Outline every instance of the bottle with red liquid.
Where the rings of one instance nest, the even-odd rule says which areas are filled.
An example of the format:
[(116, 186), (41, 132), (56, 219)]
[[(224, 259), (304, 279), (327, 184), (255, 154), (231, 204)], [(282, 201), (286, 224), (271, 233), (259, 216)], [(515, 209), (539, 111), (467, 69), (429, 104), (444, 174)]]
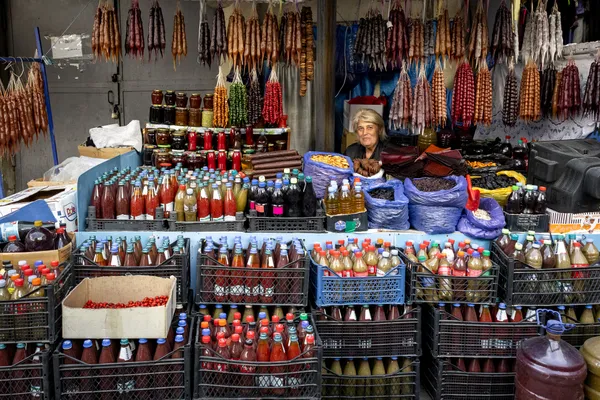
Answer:
[(233, 191), (233, 186), (231, 182), (227, 182), (225, 186), (226, 188), (225, 192), (224, 205), (224, 221), (236, 221), (236, 200)]
[(115, 219), (115, 194), (113, 190), (113, 183), (109, 182), (107, 185), (106, 183), (102, 192), (102, 202), (101, 200), (102, 205), (101, 209), (102, 213), (102, 219)]
[(229, 298), (231, 302), (239, 303), (243, 302), (245, 290), (244, 277), (244, 259), (241, 247), (237, 247), (235, 250), (231, 265), (232, 268), (238, 268), (240, 271), (231, 271), (231, 279), (229, 289)]
[(131, 219), (138, 220), (145, 220), (145, 201), (142, 195), (141, 181), (136, 181), (132, 191), (130, 202), (130, 211)]
[(241, 152), (238, 150), (234, 150), (232, 156), (232, 169), (239, 172), (241, 171)]
[(95, 206), (95, 216), (97, 219), (102, 218), (102, 195), (103, 191), (102, 190), (103, 186), (101, 180), (97, 179), (95, 182), (90, 202), (90, 206)]
[[(272, 366), (270, 369), (271, 374), (270, 381), (272, 388), (271, 392), (275, 395), (281, 395), (285, 394), (285, 375), (281, 375), (286, 372), (286, 368), (282, 366)], [(270, 363), (280, 363), (288, 360), (283, 344), (281, 334), (276, 333), (273, 340), (273, 344), (270, 355)]]
[(260, 291), (259, 273), (258, 271), (261, 266), (260, 261), (256, 247), (252, 247), (246, 264), (245, 294), (245, 303), (254, 303), (258, 302)]
[(221, 131), (217, 133), (217, 150), (221, 151), (222, 150), (227, 150), (227, 140), (225, 132), (222, 129)]
[(214, 151), (212, 150), (208, 150), (206, 154), (206, 164), (209, 170), (215, 170), (216, 168), (216, 156)]
[[(81, 361), (86, 364), (90, 365), (94, 365), (98, 364), (97, 350), (92, 340), (87, 339), (83, 343), (83, 349), (81, 357)], [(81, 378), (85, 378), (80, 380), (80, 391), (85, 392), (92, 392), (95, 390), (94, 379), (84, 379), (86, 378), (95, 375), (96, 371), (94, 370), (87, 370), (83, 369), (78, 372)]]
[(218, 263), (216, 267), (216, 274), (214, 288), (215, 301), (219, 302), (223, 302), (227, 301), (229, 290), (229, 272), (227, 269), (229, 266), (228, 252), (225, 247), (221, 247), (219, 251)]
[(275, 284), (276, 282), (274, 278), (275, 274), (274, 272), (267, 272), (268, 269), (273, 270), (275, 269), (275, 261), (270, 246), (268, 246), (264, 253), (264, 260), (261, 266), (262, 271), (260, 275), (261, 277), (260, 281), (261, 285), (260, 296), (260, 302), (265, 303), (273, 303), (274, 294), (276, 293)]
[(213, 182), (212, 187), (212, 195), (210, 205), (211, 213), (211, 217), (212, 221), (224, 221), (224, 208), (223, 199), (220, 191), (217, 184)]
[[(257, 361), (257, 355), (253, 339), (247, 338), (244, 343), (244, 347), (241, 354), (239, 358), (240, 362), (239, 367), (239, 371), (243, 374), (240, 378), (240, 387), (250, 387), (254, 386), (254, 379), (256, 372), (256, 367), (254, 363)], [(249, 388), (248, 390), (242, 390), (241, 394), (247, 395), (252, 392)]]
[(213, 150), (212, 138), (212, 134), (213, 134), (211, 130), (205, 130), (204, 134), (203, 135), (203, 150), (207, 151), (212, 150)]
[(227, 154), (225, 150), (220, 150), (218, 151), (217, 160), (217, 167), (222, 171), (226, 171), (227, 169)]
[[(102, 378), (102, 376), (111, 375), (114, 373), (114, 369), (108, 367), (106, 368), (100, 369), (99, 374), (101, 376), (98, 380), (98, 389), (106, 392), (101, 394), (101, 400), (109, 400), (116, 399), (117, 396), (115, 392), (116, 389), (114, 377), (108, 377)], [(116, 363), (116, 356), (110, 339), (104, 339), (102, 342), (102, 348), (98, 363), (101, 364), (112, 364)]]

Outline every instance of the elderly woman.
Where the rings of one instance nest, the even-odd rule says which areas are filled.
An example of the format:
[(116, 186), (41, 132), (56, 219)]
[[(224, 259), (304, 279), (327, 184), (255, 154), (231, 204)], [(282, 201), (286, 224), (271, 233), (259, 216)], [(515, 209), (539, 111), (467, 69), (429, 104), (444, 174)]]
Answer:
[(345, 150), (345, 155), (353, 159), (369, 159), (380, 160), (381, 153), (385, 147), (385, 142), (387, 137), (382, 116), (374, 110), (368, 109), (360, 109), (354, 116), (352, 123), (359, 142), (351, 145)]

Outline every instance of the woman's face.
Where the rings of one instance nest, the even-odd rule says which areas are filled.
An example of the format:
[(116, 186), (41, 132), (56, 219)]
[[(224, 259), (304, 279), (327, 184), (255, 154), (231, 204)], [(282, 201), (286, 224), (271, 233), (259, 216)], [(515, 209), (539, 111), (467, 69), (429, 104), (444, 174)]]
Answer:
[(359, 120), (357, 127), (357, 132), (359, 141), (362, 146), (367, 147), (371, 147), (376, 146), (379, 140), (379, 126), (373, 123), (362, 121), (364, 120)]

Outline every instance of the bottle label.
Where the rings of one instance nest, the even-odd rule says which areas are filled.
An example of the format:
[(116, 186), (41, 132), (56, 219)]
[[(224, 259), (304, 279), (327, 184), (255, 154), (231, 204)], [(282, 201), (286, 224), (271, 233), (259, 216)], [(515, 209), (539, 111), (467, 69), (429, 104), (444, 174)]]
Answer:
[(230, 295), (233, 296), (243, 296), (245, 292), (246, 294), (246, 289), (244, 285), (234, 285), (230, 287)]
[(385, 276), (387, 273), (387, 271), (382, 269), (379, 269), (379, 267), (376, 271), (376, 276), (381, 277)]
[(274, 294), (274, 287), (272, 286), (270, 287), (263, 287), (263, 289), (264, 293), (260, 293), (265, 297), (268, 298), (272, 298)]
[(354, 275), (353, 276), (353, 271), (351, 270), (344, 270), (342, 273), (342, 277), (347, 278), (353, 277)]
[(210, 222), (211, 220), (211, 218), (209, 214), (208, 216), (202, 217), (199, 218), (199, 221), (202, 222)]
[[(290, 388), (296, 389), (299, 387), (300, 383), (300, 379), (292, 376), (287, 378), (287, 384), (292, 387)], [(281, 378), (280, 378), (280, 379), (284, 380)]]
[(454, 276), (461, 277), (465, 277), (466, 275), (466, 271), (462, 270), (453, 269), (452, 274)]
[(256, 204), (255, 201), (250, 201), (249, 205), (249, 209), (251, 210), (255, 210), (256, 209), (256, 205), (255, 207)]
[(481, 270), (473, 269), (469, 269), (468, 272), (468, 276), (471, 277), (479, 277), (484, 272)]
[(257, 285), (252, 288), (252, 295), (255, 296), (259, 296), (264, 293), (264, 289), (260, 283), (257, 284)]
[(227, 372), (228, 370), (228, 364), (215, 363), (214, 366), (215, 370), (221, 372)]
[(168, 203), (161, 203), (161, 207), (162, 206), (164, 211), (169, 212), (173, 211), (174, 202), (170, 202)]
[(377, 265), (368, 265), (368, 275), (371, 276), (376, 276), (377, 274)]
[(130, 216), (129, 215), (121, 214), (119, 215), (117, 215), (116, 219), (119, 220), (129, 220), (130, 218)]
[(368, 277), (369, 275), (367, 271), (362, 272), (358, 272), (354, 271), (354, 277)]
[[(572, 268), (576, 269), (587, 268), (590, 266), (587, 264), (572, 264)], [(572, 275), (573, 278), (579, 279), (584, 278), (584, 273), (582, 272), (573, 272)]]
[(145, 216), (145, 220), (153, 220), (155, 219), (153, 215), (149, 214), (146, 214)]
[(438, 268), (438, 275), (449, 276), (453, 275), (452, 274), (452, 269), (451, 271), (450, 267), (444, 266)]
[(284, 212), (284, 206), (282, 205), (273, 205), (272, 207), (272, 211), (274, 216), (283, 216)]
[[(148, 219), (146, 214), (141, 214), (137, 216), (134, 216), (133, 220), (144, 220)], [(152, 219), (154, 218), (150, 216), (151, 220)]]
[[(37, 398), (41, 397), (42, 390), (41, 386), (35, 385), (33, 383), (30, 387), (31, 397)], [(79, 391), (77, 387), (75, 391)]]
[(332, 275), (331, 274), (329, 270), (325, 268), (323, 268), (323, 275), (324, 277), (328, 277)]
[(263, 203), (255, 203), (255, 208), (256, 212), (260, 214), (264, 214), (265, 212), (265, 204)]
[(256, 372), (256, 367), (249, 365), (242, 364), (240, 367), (240, 372), (244, 373), (253, 374)]
[(283, 388), (284, 386), (284, 379), (283, 377), (275, 376), (271, 376), (270, 379), (270, 386), (272, 387), (279, 388)]
[(222, 216), (214, 217), (213, 216), (212, 221), (215, 222), (223, 221), (224, 219), (225, 218), (221, 215)]
[(184, 204), (184, 212), (197, 212), (197, 206), (196, 204), (190, 205), (188, 205)]
[(224, 216), (224, 221), (230, 222), (234, 222), (236, 221), (236, 217), (234, 216)]
[(215, 296), (222, 297), (226, 296), (227, 294), (227, 290), (225, 286), (223, 286), (215, 284), (214, 287), (214, 292)]

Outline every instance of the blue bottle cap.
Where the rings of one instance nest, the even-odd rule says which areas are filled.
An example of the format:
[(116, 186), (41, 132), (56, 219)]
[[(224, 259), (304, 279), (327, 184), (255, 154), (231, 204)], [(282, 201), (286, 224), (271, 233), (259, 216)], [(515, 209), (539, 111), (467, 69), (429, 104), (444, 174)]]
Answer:
[(107, 347), (111, 345), (111, 340), (109, 339), (103, 339), (102, 344), (103, 347)]
[(147, 343), (147, 339), (143, 338), (140, 338), (139, 340), (139, 344), (143, 344)]
[(182, 327), (178, 327), (176, 330), (176, 335), (183, 335), (184, 333), (184, 328)]
[(184, 337), (181, 335), (176, 335), (175, 340), (176, 343), (179, 343), (184, 341)]
[(160, 338), (157, 340), (157, 344), (162, 344), (166, 343), (166, 339), (164, 338)]
[[(181, 327), (185, 327), (187, 324), (185, 320), (181, 320), (178, 322), (178, 326)], [(223, 317), (222, 319), (224, 319)]]
[(65, 340), (62, 346), (63, 350), (68, 350), (72, 349), (72, 342), (69, 340)]
[(83, 342), (83, 347), (85, 348), (89, 348), (93, 346), (93, 344), (92, 340), (88, 339)]

